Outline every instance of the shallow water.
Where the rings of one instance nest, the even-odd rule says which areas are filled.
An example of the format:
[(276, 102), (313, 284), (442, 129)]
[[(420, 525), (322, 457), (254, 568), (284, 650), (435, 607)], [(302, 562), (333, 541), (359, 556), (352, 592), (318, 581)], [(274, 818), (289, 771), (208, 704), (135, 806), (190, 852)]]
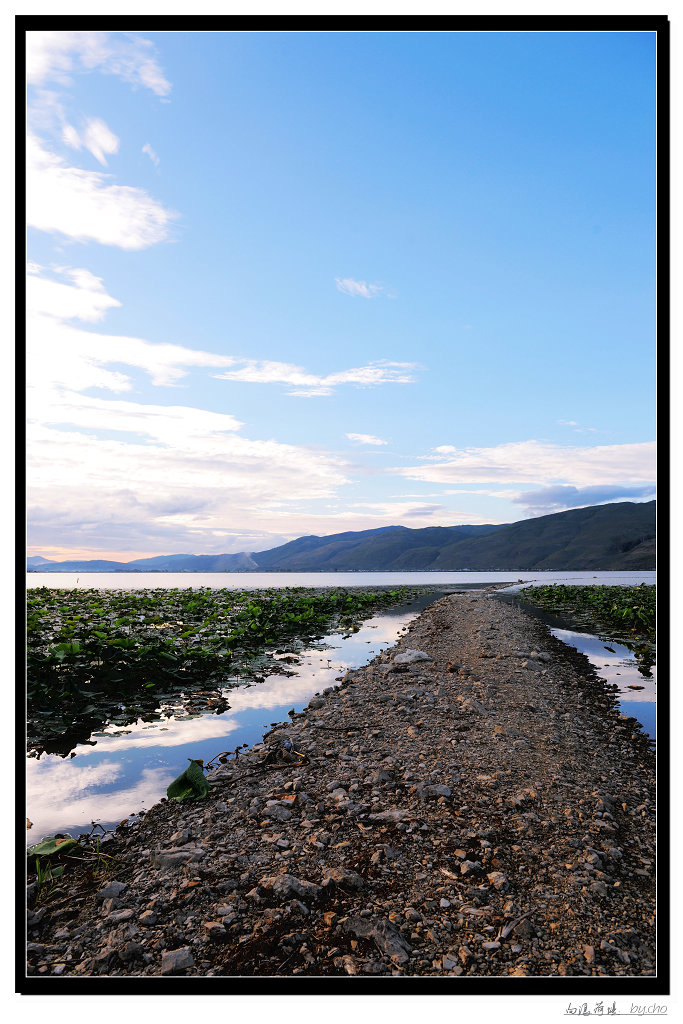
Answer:
[(640, 722), (644, 730), (654, 740), (656, 736), (656, 664), (652, 665), (650, 677), (643, 674), (634, 655), (627, 647), (612, 640), (603, 640), (596, 635), (574, 628), (570, 619), (556, 615), (523, 601), (523, 587), (515, 587), (496, 591), (496, 598), (519, 606), (527, 613), (543, 621), (554, 636), (585, 655), (605, 682), (619, 686), (619, 691), (615, 693), (618, 699), (621, 713), (634, 717)]
[(259, 742), (273, 724), (287, 721), (289, 710), (301, 711), (315, 694), (332, 685), (347, 669), (359, 667), (393, 644), (411, 620), (443, 593), (435, 591), (396, 608), (385, 610), (366, 620), (357, 633), (328, 635), (314, 648), (299, 653), (299, 665), (286, 665), (296, 676), (270, 675), (261, 682), (240, 685), (226, 692), (231, 709), (221, 714), (206, 714), (193, 717), (182, 714), (182, 700), (179, 696), (176, 713), (155, 722), (142, 721), (123, 727), (111, 726), (91, 737), (92, 744), (78, 744), (66, 759), (51, 753), (27, 759), (27, 815), (34, 825), (27, 833), (27, 845), (57, 831), (77, 836), (97, 822), (109, 830), (130, 815), (150, 807), (165, 795), (168, 784), (187, 766), (188, 758), (210, 760), (222, 752)]
[(640, 722), (644, 730), (652, 739), (656, 739), (656, 682), (657, 674), (656, 665), (652, 666), (650, 677), (642, 675), (632, 652), (626, 647), (613, 641), (604, 641), (593, 635), (565, 629), (552, 628), (551, 632), (559, 639), (585, 654), (605, 681), (619, 686), (618, 697), (621, 713), (632, 716)]

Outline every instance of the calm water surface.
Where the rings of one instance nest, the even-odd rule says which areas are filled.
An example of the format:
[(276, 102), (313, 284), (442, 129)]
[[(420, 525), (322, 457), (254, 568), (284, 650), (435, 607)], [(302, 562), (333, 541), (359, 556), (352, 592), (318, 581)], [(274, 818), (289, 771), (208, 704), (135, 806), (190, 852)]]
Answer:
[(179, 696), (175, 713), (155, 722), (142, 721), (123, 727), (111, 726), (91, 737), (92, 744), (78, 744), (67, 758), (49, 753), (27, 759), (27, 816), (34, 824), (27, 834), (28, 845), (57, 830), (77, 836), (95, 821), (110, 829), (131, 814), (150, 807), (165, 795), (168, 784), (187, 766), (188, 758), (201, 758), (207, 762), (223, 751), (234, 751), (238, 745), (258, 743), (273, 724), (288, 720), (288, 710), (302, 711), (312, 697), (334, 683), (347, 669), (360, 667), (397, 640), (410, 621), (441, 594), (437, 590), (406, 605), (382, 611), (365, 622), (356, 634), (330, 634), (316, 647), (299, 653), (300, 664), (286, 667), (297, 672), (295, 676), (269, 675), (261, 682), (240, 685), (226, 692), (231, 709), (221, 714), (205, 714), (193, 717), (183, 713), (183, 701)]
[(130, 589), (153, 588), (185, 588), (200, 587), (242, 589), (301, 587), (350, 587), (446, 585), (450, 586), (503, 583), (515, 584), (519, 582), (546, 584), (553, 583), (611, 585), (634, 585), (656, 582), (656, 572), (571, 572), (464, 571), (460, 572), (403, 572), (259, 573), (27, 573), (27, 587)]
[(561, 640), (585, 654), (605, 681), (619, 686), (618, 699), (621, 712), (637, 719), (651, 738), (656, 738), (656, 686), (657, 672), (656, 665), (652, 665), (651, 676), (645, 676), (640, 673), (635, 657), (627, 647), (612, 641), (604, 641), (595, 636), (566, 629), (552, 628), (551, 632)]
[[(335, 682), (347, 669), (359, 667), (396, 641), (414, 617), (441, 594), (463, 587), (509, 582), (626, 585), (656, 582), (656, 573), (578, 573), (428, 572), (420, 573), (167, 573), (27, 574), (27, 587), (122, 589), (188, 587), (224, 587), (235, 589), (306, 586), (433, 586), (435, 591), (403, 606), (383, 611), (367, 620), (357, 633), (346, 636), (331, 634), (318, 647), (302, 652), (293, 676), (272, 675), (259, 682), (228, 690), (229, 710), (219, 715), (187, 716), (179, 699), (173, 713), (156, 722), (139, 721), (125, 727), (111, 726), (91, 738), (91, 744), (79, 744), (67, 759), (49, 753), (27, 761), (27, 814), (34, 826), (27, 834), (28, 844), (56, 831), (77, 835), (90, 829), (91, 821), (110, 829), (129, 815), (150, 807), (163, 796), (169, 783), (186, 767), (188, 758), (213, 759), (218, 753), (259, 742), (272, 725), (287, 720), (288, 710), (301, 711), (313, 696)], [(599, 638), (553, 627), (554, 635), (584, 651), (607, 681), (619, 683), (623, 690), (622, 711), (635, 716), (654, 737), (655, 680), (644, 681), (630, 652), (613, 644), (611, 654)], [(646, 684), (643, 691), (627, 690), (631, 683)]]
[(644, 730), (652, 739), (656, 739), (656, 663), (651, 666), (650, 675), (643, 674), (633, 653), (627, 647), (612, 640), (605, 640), (584, 631), (569, 620), (523, 601), (523, 585), (497, 590), (497, 598), (520, 606), (528, 613), (544, 622), (554, 636), (584, 654), (605, 682), (619, 686), (617, 696), (621, 713), (634, 717), (640, 722)]

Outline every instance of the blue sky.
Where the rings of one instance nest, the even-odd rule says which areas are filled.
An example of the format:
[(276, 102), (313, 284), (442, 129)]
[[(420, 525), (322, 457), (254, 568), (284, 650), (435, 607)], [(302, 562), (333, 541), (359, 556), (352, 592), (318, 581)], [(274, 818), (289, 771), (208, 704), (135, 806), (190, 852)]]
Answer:
[(56, 33), (28, 33), (28, 442), (29, 555), (134, 558), (153, 553), (259, 550), (298, 536), (380, 527), (501, 523), (607, 501), (649, 500), (655, 496), (655, 37), (653, 33)]

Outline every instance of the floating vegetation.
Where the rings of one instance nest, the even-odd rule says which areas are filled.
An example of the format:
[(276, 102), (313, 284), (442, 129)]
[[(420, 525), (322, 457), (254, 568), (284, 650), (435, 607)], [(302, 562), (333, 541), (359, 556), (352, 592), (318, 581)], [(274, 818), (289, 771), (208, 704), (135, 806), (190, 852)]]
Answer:
[(634, 587), (614, 586), (584, 586), (550, 585), (525, 588), (519, 596), (523, 600), (571, 620), (575, 626), (597, 634), (602, 640), (615, 641), (632, 650), (638, 663), (639, 671), (645, 676), (651, 676), (651, 669), (656, 659), (656, 586), (643, 584)]
[(44, 750), (65, 756), (79, 743), (88, 743), (93, 733), (108, 726), (122, 727), (138, 720), (158, 721), (177, 707), (179, 697), (187, 714), (222, 713), (229, 708), (225, 691), (243, 681), (262, 679), (265, 674), (286, 672), (280, 659), (320, 642), (330, 632), (357, 632), (362, 621), (377, 610), (403, 602), (418, 592), (408, 587), (374, 590), (336, 588), (317, 591), (301, 587), (240, 591), (208, 588), (192, 589), (180, 588), (126, 591), (31, 589), (27, 598), (27, 694), (29, 751), (36, 754)]
[[(49, 836), (27, 849), (27, 877), (29, 884), (35, 884), (36, 903), (45, 903), (52, 897), (62, 884), (62, 877), (67, 869), (76, 862), (85, 863), (88, 879), (99, 884), (108, 876), (122, 866), (119, 862), (101, 849), (100, 837), (95, 835), (95, 830), (99, 828), (106, 837), (107, 831), (102, 826), (92, 823), (91, 833), (81, 835), (77, 840), (65, 835)], [(126, 820), (120, 824), (126, 824)]]

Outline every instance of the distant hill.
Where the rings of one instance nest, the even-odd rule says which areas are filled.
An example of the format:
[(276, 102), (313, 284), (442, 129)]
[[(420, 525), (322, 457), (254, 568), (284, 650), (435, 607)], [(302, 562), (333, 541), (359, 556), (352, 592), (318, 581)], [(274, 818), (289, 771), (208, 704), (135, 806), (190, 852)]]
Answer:
[(45, 560), (37, 556), (27, 559), (27, 571), (48, 572), (225, 572), (247, 571), (257, 567), (250, 553), (242, 552), (234, 554), (204, 555), (184, 554), (156, 556), (125, 562), (102, 560), (71, 560), (59, 562)]
[(125, 562), (100, 560), (53, 562), (34, 556), (26, 561), (28, 570), (44, 572), (138, 572), (323, 571), (500, 570), (504, 571), (557, 570), (627, 570), (654, 569), (656, 560), (656, 501), (641, 503), (625, 502), (571, 510), (509, 524), (412, 529), (397, 526), (318, 537), (308, 535), (267, 551), (214, 555), (165, 555)]
[(312, 571), (312, 567), (322, 570), (345, 570), (350, 571), (392, 569), (410, 570), (427, 568), (446, 545), (483, 536), (499, 530), (499, 525), (436, 527), (413, 529), (397, 526), (357, 532), (350, 532), (323, 537), (310, 536), (301, 538), (271, 550), (253, 553), (252, 557), (260, 570)]
[(618, 503), (567, 511), (505, 525), (471, 526), (414, 529), (394, 527), (383, 530), (341, 534), (325, 537), (306, 537), (252, 556), (261, 570), (441, 570), (628, 569), (650, 569), (655, 568), (656, 501), (644, 503)]

